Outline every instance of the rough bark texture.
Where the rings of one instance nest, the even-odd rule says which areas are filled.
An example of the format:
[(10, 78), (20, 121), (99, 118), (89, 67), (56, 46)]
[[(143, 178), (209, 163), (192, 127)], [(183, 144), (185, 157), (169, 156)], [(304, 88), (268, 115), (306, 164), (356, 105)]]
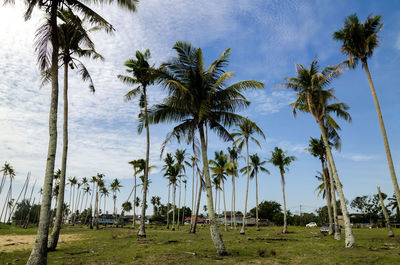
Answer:
[(397, 204), (400, 205), (400, 191), (395, 171), (393, 163), (390, 149), (387, 135), (382, 115), (379, 103), (374, 86), (370, 72), (368, 67), (368, 63), (366, 61), (363, 63), (368, 79), (368, 80), (373, 98), (375, 105), (381, 130), (382, 135), (386, 154), (390, 173), (395, 192), (397, 201)]
[(142, 207), (140, 224), (138, 233), (138, 237), (146, 237), (145, 226), (145, 216), (146, 212), (147, 196), (148, 179), (149, 159), (150, 141), (149, 130), (148, 117), (147, 106), (147, 102), (146, 87), (144, 86), (143, 85), (144, 103), (145, 127), (146, 129), (146, 153), (145, 168), (144, 173), (143, 190)]
[(386, 224), (388, 231), (388, 235), (389, 237), (393, 237), (395, 236), (393, 231), (392, 230), (392, 226), (391, 228), (389, 216), (386, 208), (384, 204), (383, 198), (380, 189), (380, 187), (377, 187), (379, 197), (382, 209), (382, 211), (384, 215)]
[(349, 216), (342, 187), (336, 168), (331, 151), (331, 149), (325, 132), (325, 128), (322, 122), (323, 121), (317, 120), (318, 124), (319, 124), (322, 136), (327, 152), (328, 157), (327, 157), (329, 162), (330, 162), (332, 173), (335, 179), (337, 189), (340, 200), (343, 217), (345, 230), (345, 246), (346, 248), (350, 248), (354, 246), (355, 239), (354, 238), (351, 225)]
[(59, 187), (59, 192), (58, 196), (57, 201), (58, 206), (56, 210), (56, 215), (53, 230), (49, 238), (48, 247), (48, 251), (53, 251), (56, 249), (62, 224), (63, 216), (64, 194), (65, 190), (66, 170), (67, 162), (68, 140), (68, 60), (64, 58), (64, 89), (63, 93), (64, 105), (63, 116), (64, 114), (63, 121), (63, 146), (61, 168), (61, 173)]
[(248, 139), (246, 139), (246, 148), (247, 152), (246, 156), (247, 174), (246, 192), (245, 201), (245, 205), (243, 215), (242, 227), (240, 233), (240, 234), (244, 235), (245, 234), (246, 218), (247, 209), (248, 191), (250, 175), (250, 171), (248, 170), (249, 164), (249, 158), (248, 143)]
[(287, 216), (286, 207), (285, 190), (285, 183), (284, 178), (283, 169), (280, 169), (281, 179), (282, 188), (283, 200), (284, 216), (284, 225), (282, 233), (286, 233), (287, 231)]
[[(207, 199), (208, 213), (210, 221), (210, 230), (211, 238), (217, 251), (217, 255), (227, 255), (227, 252), (221, 236), (216, 222), (215, 214), (213, 206), (212, 189), (210, 176), (209, 169), (207, 151), (206, 142), (204, 133), (204, 129), (202, 124), (200, 124), (199, 129), (201, 144), (202, 153), (203, 167), (203, 172), (205, 180)], [(197, 202), (200, 203), (200, 201)]]
[(49, 141), (45, 175), (43, 187), (43, 191), (39, 222), (37, 235), (35, 243), (27, 263), (29, 265), (35, 264), (40, 265), (47, 264), (47, 249), (50, 215), (51, 200), (53, 181), (55, 160), (57, 144), (57, 122), (58, 100), (58, 51), (59, 47), (57, 29), (57, 9), (58, 1), (52, 1), (50, 11), (51, 39), (52, 46), (51, 65), (51, 79), (52, 77), (51, 86), (51, 97), (49, 119)]

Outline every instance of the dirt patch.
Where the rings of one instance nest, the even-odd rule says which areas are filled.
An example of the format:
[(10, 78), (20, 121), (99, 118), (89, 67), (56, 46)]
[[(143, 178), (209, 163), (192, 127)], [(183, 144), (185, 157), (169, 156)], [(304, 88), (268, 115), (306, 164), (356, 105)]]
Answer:
[[(0, 235), (0, 252), (10, 252), (23, 250), (32, 248), (36, 238), (36, 235)], [(80, 235), (76, 234), (69, 234), (67, 235), (60, 235), (59, 242), (59, 244), (63, 244), (66, 243), (80, 239)]]

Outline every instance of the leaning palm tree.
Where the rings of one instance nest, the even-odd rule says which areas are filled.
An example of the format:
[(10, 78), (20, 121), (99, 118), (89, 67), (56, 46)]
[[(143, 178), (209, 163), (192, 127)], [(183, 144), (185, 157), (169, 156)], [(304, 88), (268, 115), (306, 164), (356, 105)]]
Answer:
[(390, 172), (398, 204), (400, 205), (400, 191), (390, 150), (389, 143), (378, 99), (369, 69), (368, 64), (368, 59), (373, 56), (374, 49), (378, 47), (379, 44), (378, 35), (383, 26), (380, 15), (374, 16), (368, 16), (365, 22), (360, 23), (357, 14), (352, 14), (346, 18), (343, 28), (333, 33), (333, 39), (342, 42), (341, 52), (348, 56), (348, 61), (351, 67), (355, 68), (358, 62), (361, 61), (362, 66), (365, 70), (375, 105), (382, 135)]
[(277, 147), (275, 147), (273, 151), (270, 152), (272, 153), (271, 157), (268, 161), (279, 168), (281, 176), (282, 191), (283, 197), (284, 219), (284, 225), (282, 233), (286, 233), (287, 231), (287, 213), (286, 209), (285, 188), (285, 181), (284, 174), (288, 171), (288, 167), (292, 162), (296, 160), (296, 156), (287, 156), (285, 151)]
[(225, 231), (227, 231), (227, 219), (226, 212), (225, 193), (224, 184), (226, 180), (227, 170), (228, 166), (228, 156), (221, 151), (219, 152), (215, 152), (215, 156), (214, 160), (210, 160), (210, 167), (212, 174), (212, 178), (213, 176), (216, 181), (217, 179), (216, 185), (216, 189), (218, 186), (219, 190), (222, 183), (223, 198), (224, 208), (224, 223)]
[[(250, 156), (250, 164), (248, 170), (250, 170), (250, 177), (251, 179), (255, 178), (256, 190), (256, 230), (258, 231), (260, 230), (259, 226), (258, 215), (258, 173), (265, 172), (263, 173), (270, 174), (269, 170), (264, 167), (265, 163), (267, 163), (267, 161), (260, 161), (258, 154), (254, 154)], [(245, 168), (242, 168), (242, 172), (243, 171), (247, 170), (246, 166)]]
[[(354, 238), (344, 195), (331, 150), (329, 142), (329, 136), (326, 129), (334, 129), (334, 120), (329, 118), (329, 113), (334, 113), (338, 116), (346, 120), (351, 120), (347, 112), (342, 112), (343, 109), (347, 110), (348, 106), (344, 103), (337, 103), (329, 104), (335, 97), (333, 89), (326, 89), (336, 77), (340, 76), (345, 69), (342, 64), (327, 67), (320, 73), (317, 58), (311, 64), (309, 69), (308, 69), (297, 63), (296, 70), (297, 77), (285, 78), (286, 82), (282, 86), (292, 89), (297, 92), (297, 100), (292, 104), (294, 116), (297, 110), (303, 112), (312, 114), (320, 128), (321, 134), (326, 150), (328, 162), (331, 172), (334, 176), (343, 215), (346, 236), (345, 241), (345, 247), (354, 247)], [(331, 180), (331, 185), (334, 183)]]
[(246, 148), (246, 163), (247, 171), (246, 169), (247, 177), (246, 192), (244, 209), (242, 227), (240, 233), (241, 234), (245, 235), (246, 217), (247, 209), (248, 191), (250, 175), (249, 164), (249, 140), (251, 140), (257, 144), (261, 148), (259, 141), (252, 135), (257, 134), (261, 136), (265, 139), (265, 136), (262, 130), (258, 127), (256, 123), (246, 119), (242, 122), (236, 125), (239, 126), (231, 136), (237, 139), (233, 142), (237, 145), (239, 150), (243, 150), (242, 149), (245, 144)]
[(242, 81), (228, 86), (227, 84), (234, 72), (224, 72), (227, 65), (230, 49), (226, 50), (217, 60), (212, 63), (208, 69), (204, 67), (202, 50), (184, 42), (177, 42), (172, 48), (177, 52), (178, 56), (163, 64), (160, 70), (159, 81), (168, 89), (169, 95), (161, 104), (156, 105), (151, 114), (151, 121), (155, 123), (166, 122), (175, 122), (179, 123), (167, 137), (167, 141), (174, 137), (191, 143), (197, 130), (199, 134), (202, 153), (203, 171), (207, 193), (207, 200), (211, 237), (219, 255), (226, 255), (226, 249), (217, 226), (213, 204), (211, 181), (208, 162), (206, 132), (209, 128), (225, 141), (233, 139), (225, 127), (230, 127), (247, 119), (235, 113), (245, 108), (250, 104), (241, 92), (251, 88), (264, 88), (263, 84), (255, 81)]
[(5, 184), (6, 180), (6, 178), (8, 174), (12, 167), (8, 162), (5, 162), (1, 170), (0, 171), (0, 172), (4, 172), (3, 173), (2, 179), (0, 185), (0, 196), (1, 194), (1, 193)]
[[(49, 117), (49, 139), (46, 168), (43, 189), (43, 197), (40, 211), (39, 226), (34, 246), (27, 264), (47, 264), (47, 251), (48, 235), (50, 220), (50, 214), (52, 186), (56, 152), (57, 142), (57, 122), (58, 100), (58, 60), (59, 44), (57, 22), (57, 12), (59, 7), (78, 11), (89, 17), (92, 22), (104, 20), (96, 13), (83, 3), (92, 3), (92, 1), (86, 0), (72, 0), (68, 1), (56, 0), (25, 0), (27, 8), (24, 16), (26, 20), (30, 19), (33, 9), (37, 7), (45, 11), (49, 16), (49, 24), (50, 30), (46, 32), (51, 34), (40, 34), (38, 38), (46, 38), (51, 40), (52, 50), (50, 54), (48, 45), (41, 47), (38, 51), (38, 58), (40, 69), (43, 70), (50, 68), (49, 65), (51, 65), (51, 95)], [(131, 11), (136, 11), (137, 0), (123, 0), (121, 1), (116, 1), (119, 5), (126, 8)], [(100, 0), (95, 3), (113, 3), (113, 0), (106, 1)], [(16, 0), (4, 0), (4, 2), (13, 4)], [(51, 59), (48, 57), (51, 53)]]
[(132, 76), (124, 75), (118, 75), (118, 78), (124, 83), (135, 86), (135, 88), (128, 92), (125, 96), (125, 100), (132, 100), (138, 96), (140, 97), (139, 104), (140, 108), (138, 132), (141, 133), (144, 125), (146, 132), (146, 156), (145, 158), (146, 164), (144, 172), (142, 207), (140, 226), (138, 232), (138, 236), (146, 238), (145, 225), (146, 197), (147, 195), (149, 159), (150, 145), (150, 139), (148, 117), (148, 107), (147, 88), (153, 84), (156, 77), (155, 70), (154, 72), (148, 61), (152, 55), (148, 49), (143, 53), (136, 51), (136, 59), (130, 59), (126, 61), (124, 65), (127, 67), (127, 72), (132, 74)]

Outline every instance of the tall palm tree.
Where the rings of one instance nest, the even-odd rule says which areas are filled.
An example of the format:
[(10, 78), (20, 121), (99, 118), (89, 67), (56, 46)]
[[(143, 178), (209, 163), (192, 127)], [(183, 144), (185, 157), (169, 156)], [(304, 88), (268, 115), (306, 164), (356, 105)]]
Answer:
[(182, 177), (185, 177), (184, 173), (185, 174), (186, 173), (185, 166), (186, 162), (185, 160), (186, 150), (184, 149), (177, 149), (175, 153), (175, 157), (177, 165), (179, 169), (179, 185), (178, 183), (179, 191), (178, 207), (177, 226), (178, 230), (180, 226), (180, 212), (181, 206), (180, 208), (181, 198), (181, 191), (182, 181)]
[(144, 170), (145, 165), (145, 161), (143, 159), (139, 159), (137, 160), (133, 160), (129, 162), (127, 162), (133, 166), (134, 174), (134, 191), (133, 210), (133, 216), (132, 229), (136, 228), (135, 227), (136, 213), (136, 202), (135, 204), (136, 198), (136, 192), (137, 184), (136, 180), (137, 178), (137, 174), (138, 174)]
[[(104, 21), (101, 24), (95, 23), (93, 28), (87, 29), (88, 22), (86, 18), (82, 20), (70, 10), (59, 10), (58, 17), (62, 23), (58, 25), (59, 45), (60, 50), (59, 55), (60, 64), (64, 67), (64, 87), (63, 96), (64, 100), (63, 137), (62, 164), (61, 170), (60, 185), (58, 200), (58, 206), (56, 212), (55, 224), (48, 241), (48, 250), (51, 251), (55, 250), (58, 242), (59, 234), (61, 227), (62, 219), (65, 184), (65, 179), (67, 163), (68, 139), (68, 90), (69, 68), (78, 70), (83, 81), (89, 81), (89, 88), (91, 92), (95, 92), (94, 85), (90, 74), (84, 64), (76, 57), (86, 57), (94, 59), (99, 59), (103, 60), (102, 56), (96, 52), (94, 44), (89, 35), (91, 31), (103, 28), (108, 32), (111, 32), (113, 28), (108, 22)], [(44, 73), (44, 81), (50, 81), (51, 78), (50, 69)], [(37, 30), (40, 31), (51, 30), (47, 22)], [(80, 210), (79, 203), (82, 205), (83, 200), (80, 200), (78, 194), (77, 207), (78, 211)], [(39, 41), (35, 44), (38, 48), (46, 44)], [(45, 39), (42, 41), (49, 41)]]
[[(44, 70), (49, 68), (48, 65), (51, 64), (51, 96), (49, 118), (49, 139), (46, 168), (43, 189), (43, 197), (40, 210), (39, 227), (36, 240), (27, 264), (47, 264), (47, 248), (50, 217), (49, 213), (51, 205), (51, 198), (53, 178), (57, 141), (57, 122), (58, 100), (58, 58), (59, 44), (57, 22), (57, 11), (59, 7), (78, 11), (89, 17), (91, 21), (98, 21), (102, 20), (95, 12), (83, 3), (92, 3), (92, 1), (86, 0), (73, 0), (69, 1), (55, 0), (26, 0), (27, 9), (24, 16), (26, 20), (30, 19), (33, 9), (38, 7), (46, 12), (49, 16), (49, 24), (50, 30), (46, 32), (51, 34), (41, 34), (38, 38), (46, 38), (51, 40), (52, 51), (50, 60), (48, 46), (41, 47), (38, 51), (38, 58), (40, 69)], [(119, 5), (126, 8), (131, 11), (136, 11), (137, 0), (123, 0), (121, 1), (116, 1)], [(113, 3), (113, 0), (108, 1), (100, 0), (95, 3)], [(4, 0), (4, 3), (9, 3), (13, 4), (16, 0)]]
[(176, 193), (176, 188), (178, 180), (181, 176), (180, 173), (180, 169), (178, 164), (176, 163), (168, 168), (165, 174), (168, 176), (170, 185), (172, 185), (173, 189), (173, 193), (172, 197), (173, 203), (172, 201), (173, 207), (173, 214), (172, 227), (172, 231), (175, 231), (175, 213), (176, 205), (175, 201)]
[(390, 150), (389, 143), (379, 103), (378, 99), (369, 69), (368, 63), (368, 59), (372, 57), (375, 48), (377, 48), (379, 44), (378, 35), (383, 26), (380, 15), (374, 16), (368, 16), (366, 20), (361, 24), (357, 15), (358, 14), (354, 14), (347, 16), (343, 28), (333, 33), (333, 39), (342, 42), (341, 50), (348, 58), (348, 62), (354, 69), (360, 60), (362, 65), (365, 70), (375, 105), (385, 148), (389, 169), (395, 192), (398, 204), (400, 205), (400, 191)]
[(162, 169), (165, 170), (165, 174), (164, 175), (168, 180), (168, 193), (167, 212), (167, 229), (169, 229), (169, 214), (170, 208), (169, 210), (170, 204), (170, 189), (171, 183), (170, 181), (168, 169), (173, 166), (173, 165), (175, 162), (174, 158), (171, 153), (167, 153), (165, 158), (164, 159), (165, 164)]
[(11, 163), (5, 162), (1, 170), (0, 171), (1, 172), (3, 172), (3, 176), (0, 184), (0, 196), (6, 181), (6, 177), (9, 173), (9, 172), (12, 168), (13, 167), (9, 164)]
[(96, 193), (97, 195), (97, 188), (96, 186), (97, 182), (97, 178), (96, 176), (92, 176), (90, 180), (90, 181), (92, 184), (92, 193), (90, 205), (91, 209), (92, 222), (90, 224), (90, 228), (93, 229), (94, 222), (94, 218), (95, 214), (93, 204), (93, 198)]
[(236, 138), (234, 144), (237, 145), (239, 150), (242, 150), (243, 146), (246, 145), (246, 165), (248, 169), (247, 171), (246, 169), (247, 177), (246, 192), (242, 226), (240, 233), (241, 234), (245, 235), (246, 217), (247, 209), (248, 191), (250, 175), (249, 164), (249, 140), (251, 140), (257, 144), (261, 148), (259, 141), (252, 135), (257, 134), (261, 136), (265, 139), (265, 136), (262, 130), (258, 127), (256, 123), (247, 119), (240, 123), (236, 125), (239, 127), (232, 133), (232, 137)]
[(122, 187), (121, 183), (116, 177), (113, 182), (110, 185), (111, 190), (113, 194), (114, 207), (113, 211), (113, 215), (116, 216), (117, 212), (116, 203), (117, 196), (117, 192), (119, 192), (121, 187)]
[[(228, 175), (232, 175), (232, 188), (231, 213), (231, 228), (234, 226), (235, 229), (237, 229), (235, 201), (235, 179), (238, 175), (238, 164), (237, 160), (238, 160), (239, 153), (236, 147), (234, 145), (232, 148), (228, 147), (229, 158), (229, 162), (227, 170)], [(233, 218), (232, 216), (233, 213)]]
[(279, 168), (281, 176), (281, 180), (283, 197), (284, 219), (284, 227), (282, 233), (286, 233), (287, 231), (287, 213), (286, 209), (285, 188), (285, 183), (284, 174), (288, 171), (288, 167), (292, 162), (296, 160), (296, 156), (287, 156), (286, 154), (287, 152), (277, 147), (275, 147), (273, 151), (271, 151), (272, 154), (270, 159), (268, 161)]
[(227, 231), (227, 220), (226, 211), (225, 192), (224, 185), (226, 178), (227, 174), (228, 162), (228, 155), (224, 154), (223, 151), (218, 151), (220, 152), (215, 152), (215, 156), (214, 160), (210, 160), (210, 168), (212, 173), (212, 177), (217, 180), (216, 185), (219, 189), (222, 183), (223, 198), (224, 208), (224, 217), (225, 231)]
[(6, 210), (4, 217), (4, 223), (5, 223), (7, 219), (6, 220), (8, 210), (12, 205), (13, 200), (12, 195), (12, 187), (13, 181), (16, 175), (15, 172), (14, 168), (10, 165), (8, 164), (9, 165), (5, 165), (5, 167), (7, 171), (6, 175), (9, 177), (10, 181), (9, 187), (5, 201), (0, 219), (1, 219), (4, 209)]
[(133, 76), (123, 75), (118, 75), (118, 78), (124, 83), (135, 86), (135, 88), (128, 92), (125, 96), (125, 100), (132, 100), (138, 96), (140, 97), (139, 104), (140, 108), (138, 132), (141, 133), (144, 125), (146, 131), (146, 155), (145, 159), (146, 163), (144, 174), (142, 207), (142, 211), (139, 229), (138, 232), (138, 236), (146, 238), (145, 225), (146, 197), (147, 195), (149, 159), (150, 145), (150, 140), (148, 116), (148, 109), (147, 88), (153, 84), (156, 77), (155, 72), (148, 62), (151, 56), (151, 52), (147, 49), (144, 53), (136, 50), (136, 59), (128, 59), (124, 65), (128, 68), (125, 70)]
[[(248, 170), (250, 170), (250, 177), (251, 179), (255, 178), (256, 186), (256, 230), (258, 231), (260, 230), (259, 226), (258, 215), (258, 173), (265, 172), (263, 173), (270, 174), (269, 170), (264, 167), (265, 163), (267, 163), (267, 161), (260, 161), (258, 154), (254, 154), (250, 156), (250, 164)], [(248, 168), (244, 167), (246, 168), (242, 168), (243, 173)]]
[(291, 104), (293, 107), (293, 113), (296, 114), (296, 110), (312, 114), (320, 128), (322, 138), (324, 142), (326, 150), (329, 167), (334, 177), (340, 201), (344, 221), (346, 238), (345, 239), (345, 247), (354, 247), (354, 238), (344, 195), (331, 150), (329, 142), (329, 135), (327, 135), (327, 128), (333, 128), (334, 119), (329, 119), (329, 113), (334, 113), (338, 116), (346, 120), (351, 120), (347, 112), (342, 112), (343, 108), (348, 110), (348, 106), (344, 103), (339, 103), (329, 104), (335, 97), (333, 89), (326, 89), (336, 77), (340, 76), (345, 69), (342, 64), (327, 67), (320, 73), (317, 58), (310, 64), (310, 69), (304, 68), (301, 64), (297, 64), (296, 69), (297, 77), (285, 78), (286, 83), (281, 85), (291, 89), (297, 92), (297, 100)]
[(321, 162), (322, 170), (320, 174), (323, 181), (323, 189), (324, 193), (323, 197), (327, 198), (326, 199), (328, 212), (329, 228), (329, 235), (333, 235), (333, 220), (331, 202), (330, 189), (328, 185), (328, 177), (326, 173), (328, 173), (326, 169), (325, 168), (325, 162), (326, 150), (323, 141), (322, 137), (319, 139), (311, 137), (310, 136), (309, 144), (309, 148), (305, 149), (309, 151), (311, 155), (318, 158)]
[(253, 88), (263, 88), (263, 84), (255, 81), (242, 81), (228, 86), (227, 84), (234, 72), (224, 72), (228, 62), (230, 48), (226, 50), (217, 60), (212, 63), (208, 69), (204, 67), (202, 50), (184, 42), (177, 42), (172, 48), (177, 52), (178, 56), (163, 64), (160, 70), (159, 81), (168, 89), (169, 95), (162, 103), (155, 106), (151, 119), (153, 123), (168, 122), (175, 122), (179, 123), (166, 138), (172, 138), (185, 139), (188, 143), (192, 142), (195, 132), (199, 132), (202, 153), (203, 169), (207, 194), (207, 202), (210, 221), (210, 234), (219, 255), (226, 255), (226, 249), (216, 223), (212, 195), (212, 191), (207, 152), (207, 143), (205, 131), (209, 129), (215, 132), (224, 140), (233, 140), (226, 128), (246, 119), (235, 112), (247, 107), (249, 103), (241, 92)]
[(99, 216), (99, 192), (101, 191), (105, 184), (104, 183), (104, 179), (105, 175), (100, 173), (97, 173), (96, 178), (96, 190), (95, 203), (95, 207), (93, 219), (94, 221), (96, 226), (96, 230), (100, 229), (99, 228), (98, 220)]
[(184, 185), (184, 201), (182, 209), (182, 225), (184, 225), (185, 216), (186, 200), (187, 183), (187, 182), (186, 178), (185, 180), (182, 180), (182, 182)]
[(379, 185), (377, 188), (378, 192), (378, 196), (380, 201), (382, 210), (385, 220), (388, 231), (388, 237), (393, 237), (395, 236), (393, 231), (392, 230), (388, 213), (386, 207), (385, 208), (383, 197)]

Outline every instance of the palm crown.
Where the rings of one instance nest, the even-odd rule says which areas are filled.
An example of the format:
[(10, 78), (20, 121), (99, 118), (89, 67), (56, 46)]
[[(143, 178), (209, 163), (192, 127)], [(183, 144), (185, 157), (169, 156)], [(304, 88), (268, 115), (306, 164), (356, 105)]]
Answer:
[(342, 41), (341, 51), (348, 57), (350, 67), (351, 66), (355, 67), (360, 59), (363, 64), (366, 63), (368, 58), (372, 56), (375, 48), (379, 45), (378, 34), (384, 25), (380, 23), (381, 17), (380, 15), (374, 16), (369, 15), (364, 23), (360, 23), (357, 14), (352, 14), (346, 18), (343, 28), (338, 31), (334, 32), (333, 39), (338, 41)]

